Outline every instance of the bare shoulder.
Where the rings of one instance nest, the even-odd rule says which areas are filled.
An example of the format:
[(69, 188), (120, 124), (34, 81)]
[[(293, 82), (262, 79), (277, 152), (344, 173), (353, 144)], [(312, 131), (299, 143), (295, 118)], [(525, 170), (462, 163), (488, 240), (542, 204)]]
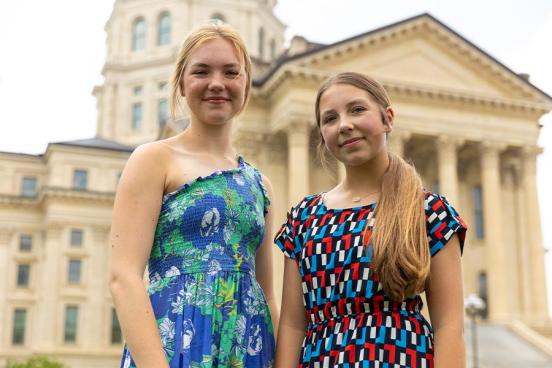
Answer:
[(133, 152), (128, 160), (122, 175), (120, 184), (124, 186), (125, 184), (132, 183), (137, 184), (146, 182), (150, 185), (159, 185), (164, 186), (164, 183), (167, 170), (167, 163), (171, 157), (171, 153), (170, 148), (160, 142), (153, 142), (139, 145)]
[(272, 184), (268, 177), (262, 173), (260, 173), (263, 183), (269, 193), (272, 193), (272, 188), (273, 190)]

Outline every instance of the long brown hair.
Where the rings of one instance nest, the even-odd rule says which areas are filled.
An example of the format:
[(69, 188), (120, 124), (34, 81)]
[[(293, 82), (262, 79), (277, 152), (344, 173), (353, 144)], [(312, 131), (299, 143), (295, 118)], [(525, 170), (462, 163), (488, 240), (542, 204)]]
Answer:
[(182, 76), (187, 65), (190, 54), (200, 45), (204, 42), (213, 39), (220, 38), (231, 42), (234, 47), (243, 66), (242, 73), (245, 73), (246, 79), (245, 100), (239, 112), (243, 111), (249, 99), (251, 84), (251, 73), (252, 69), (250, 57), (246, 48), (245, 43), (237, 31), (232, 27), (219, 21), (213, 22), (205, 23), (194, 30), (187, 36), (182, 45), (177, 58), (176, 65), (171, 84), (170, 103), (171, 116), (173, 120), (176, 118), (177, 110), (180, 106), (180, 102), (182, 94)]
[[(395, 301), (402, 301), (408, 297), (423, 291), (425, 282), (429, 274), (430, 260), (429, 247), (426, 230), (425, 208), (425, 198), (421, 179), (414, 167), (395, 154), (388, 152), (389, 165), (382, 178), (381, 194), (375, 212), (375, 222), (370, 241), (373, 248), (372, 266), (379, 277), (383, 288), (386, 294)], [(389, 96), (382, 85), (373, 79), (358, 73), (349, 72), (338, 74), (326, 80), (321, 86), (318, 92), (315, 105), (315, 114), (318, 127), (320, 127), (320, 101), (322, 96), (332, 85), (339, 84), (351, 85), (367, 92), (372, 99), (379, 107), (383, 124), (388, 125), (386, 110), (391, 104)], [(320, 154), (326, 146), (322, 138), (318, 148)], [(369, 230), (367, 225), (365, 233)]]

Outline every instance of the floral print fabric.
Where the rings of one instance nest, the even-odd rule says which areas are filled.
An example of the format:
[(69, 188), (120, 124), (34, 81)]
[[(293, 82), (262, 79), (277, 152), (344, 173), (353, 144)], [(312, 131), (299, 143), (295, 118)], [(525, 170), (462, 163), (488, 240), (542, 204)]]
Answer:
[[(238, 168), (216, 172), (208, 176), (199, 178), (164, 196), (148, 266), (150, 284), (148, 289), (162, 343), (171, 368), (196, 367), (272, 367), (275, 345), (270, 313), (262, 290), (255, 277), (255, 254), (263, 239), (265, 229), (264, 216), (268, 210), (269, 201), (259, 172), (248, 164), (240, 156)], [(121, 368), (130, 368), (136, 366), (129, 352), (125, 347)]]

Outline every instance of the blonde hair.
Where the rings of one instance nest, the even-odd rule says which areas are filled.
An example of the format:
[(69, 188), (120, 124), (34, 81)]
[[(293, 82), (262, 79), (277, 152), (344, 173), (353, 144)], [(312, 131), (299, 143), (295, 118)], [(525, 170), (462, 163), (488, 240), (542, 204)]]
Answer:
[(213, 21), (202, 25), (191, 32), (184, 41), (177, 57), (176, 66), (171, 83), (170, 103), (171, 117), (176, 119), (176, 110), (180, 107), (180, 103), (182, 95), (182, 77), (191, 54), (198, 46), (207, 41), (219, 38), (231, 42), (234, 47), (243, 66), (242, 72), (246, 74), (246, 80), (245, 97), (244, 102), (238, 113), (242, 112), (247, 104), (249, 98), (251, 86), (251, 60), (243, 40), (236, 30), (232, 27), (219, 21)]
[[(429, 247), (426, 230), (425, 207), (425, 198), (421, 179), (414, 167), (395, 154), (388, 152), (389, 165), (382, 178), (381, 194), (375, 212), (375, 222), (373, 232), (370, 239), (373, 249), (372, 265), (379, 278), (386, 295), (396, 301), (402, 301), (408, 297), (423, 291), (426, 280), (429, 274), (430, 262)], [(386, 111), (390, 104), (390, 98), (382, 85), (373, 79), (361, 74), (349, 72), (338, 74), (326, 80), (319, 89), (315, 105), (315, 114), (318, 127), (320, 127), (320, 100), (325, 91), (335, 84), (344, 84), (356, 87), (367, 92), (379, 108), (384, 125), (389, 125)], [(325, 144), (322, 138), (318, 146), (319, 154), (324, 149)], [(368, 230), (368, 224), (364, 232)]]

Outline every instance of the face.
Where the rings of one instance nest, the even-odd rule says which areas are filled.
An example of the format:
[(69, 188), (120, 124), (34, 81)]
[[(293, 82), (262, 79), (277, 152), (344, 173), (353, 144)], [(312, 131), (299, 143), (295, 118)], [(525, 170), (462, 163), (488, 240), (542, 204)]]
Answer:
[(334, 84), (325, 91), (320, 100), (320, 130), (326, 146), (335, 158), (347, 165), (359, 165), (375, 159), (384, 159), (387, 153), (386, 142), (386, 133), (391, 132), (394, 114), (389, 106), (385, 111), (388, 120), (387, 125), (384, 124), (380, 107), (365, 90), (346, 84)]
[(243, 66), (236, 50), (231, 42), (221, 38), (217, 38), (204, 42), (195, 48), (190, 55), (188, 62), (184, 70), (182, 81), (183, 85), (183, 93), (190, 109), (192, 121), (217, 125), (224, 124), (230, 121), (241, 109), (244, 103), (245, 97), (246, 77), (243, 71)]

